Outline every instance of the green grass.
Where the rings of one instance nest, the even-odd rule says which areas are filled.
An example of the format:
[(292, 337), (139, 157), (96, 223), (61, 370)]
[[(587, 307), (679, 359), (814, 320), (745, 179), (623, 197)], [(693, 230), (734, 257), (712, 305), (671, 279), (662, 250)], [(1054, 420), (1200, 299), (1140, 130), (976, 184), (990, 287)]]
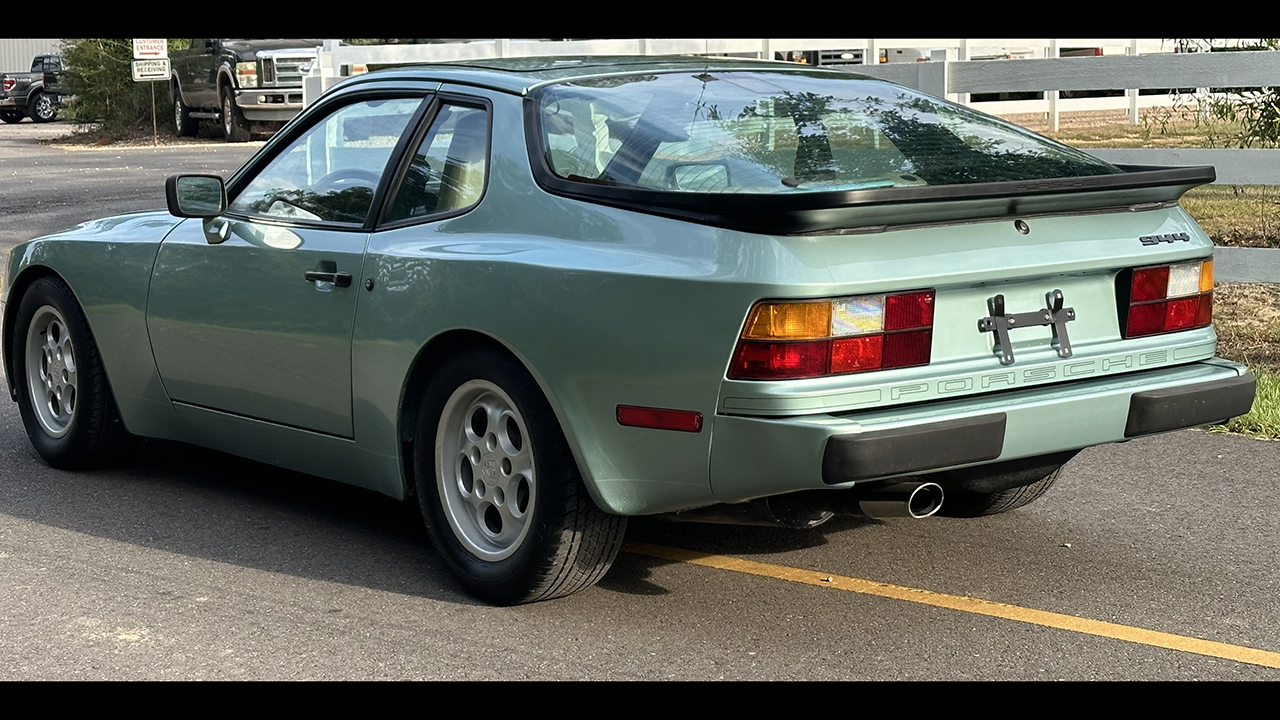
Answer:
[(1209, 185), (1192, 189), (1181, 198), (1181, 205), (1197, 222), (1218, 246), (1280, 247), (1280, 186), (1251, 186)]
[(1214, 426), (1210, 431), (1222, 431), (1238, 433), (1265, 439), (1280, 439), (1280, 374), (1261, 368), (1251, 368), (1257, 378), (1257, 394), (1251, 410), (1248, 414), (1233, 419), (1224, 425)]
[(1247, 365), (1258, 379), (1257, 394), (1251, 412), (1212, 429), (1216, 431), (1229, 431), (1267, 439), (1280, 439), (1280, 284), (1219, 283), (1214, 290), (1214, 325), (1219, 337), (1217, 352), (1220, 356)]

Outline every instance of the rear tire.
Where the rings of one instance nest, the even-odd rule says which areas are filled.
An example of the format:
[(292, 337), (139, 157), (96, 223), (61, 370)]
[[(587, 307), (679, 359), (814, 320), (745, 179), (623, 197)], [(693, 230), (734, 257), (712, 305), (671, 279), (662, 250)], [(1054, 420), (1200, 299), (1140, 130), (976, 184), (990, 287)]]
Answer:
[(10, 110), (0, 111), (0, 121), (11, 124), (20, 122), (25, 117), (24, 114), (18, 111)]
[(78, 469), (102, 466), (117, 460), (132, 448), (136, 439), (126, 431), (120, 418), (98, 349), (83, 313), (67, 284), (54, 275), (36, 279), (21, 296), (10, 349), (21, 418), (33, 446), (50, 465), (63, 469)]
[(1060, 467), (1043, 478), (1027, 485), (989, 493), (968, 493), (952, 490), (946, 490), (946, 498), (938, 514), (949, 517), (970, 518), (999, 514), (1022, 507), (1038, 499), (1046, 493), (1057, 480), (1061, 472)]
[(28, 106), (33, 122), (40, 123), (50, 122), (56, 119), (57, 111), (51, 98), (46, 94), (42, 92), (37, 92), (30, 98)]
[(590, 498), (556, 417), (535, 381), (515, 359), (497, 352), (475, 349), (460, 353), (435, 370), (419, 406), (414, 447), (415, 485), (427, 531), (455, 577), (471, 595), (495, 604), (514, 605), (565, 596), (593, 585), (606, 573), (621, 547), (628, 519), (602, 512)]

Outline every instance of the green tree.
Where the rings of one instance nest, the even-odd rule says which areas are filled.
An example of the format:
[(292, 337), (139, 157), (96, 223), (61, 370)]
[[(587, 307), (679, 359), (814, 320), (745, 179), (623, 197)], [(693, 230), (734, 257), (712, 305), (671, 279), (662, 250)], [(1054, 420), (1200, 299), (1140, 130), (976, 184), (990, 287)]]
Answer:
[[(151, 116), (151, 90), (146, 83), (132, 81), (132, 39), (69, 39), (63, 41), (62, 52), (64, 75), (61, 80), (75, 97), (65, 108), (67, 116), (82, 122), (101, 122), (104, 132), (118, 136), (143, 123), (149, 125)], [(171, 123), (163, 121), (170, 116), (172, 107), (166, 82), (159, 82), (156, 91), (156, 110), (160, 127), (171, 133)], [(170, 51), (186, 49), (189, 39), (168, 39)]]

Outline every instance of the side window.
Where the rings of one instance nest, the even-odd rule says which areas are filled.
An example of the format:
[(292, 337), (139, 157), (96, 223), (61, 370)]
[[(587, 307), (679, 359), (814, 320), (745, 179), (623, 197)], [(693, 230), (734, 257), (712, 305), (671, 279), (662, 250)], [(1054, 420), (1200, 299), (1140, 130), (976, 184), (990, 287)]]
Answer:
[(310, 128), (272, 161), (244, 189), (229, 206), (229, 212), (286, 219), (360, 224), (365, 220), (388, 159), (416, 110), (423, 101), (420, 97), (357, 102), (343, 107)]
[(479, 201), (484, 189), (489, 139), (488, 117), (485, 109), (445, 104), (441, 108), (414, 154), (387, 217), (388, 221), (404, 220), (457, 211), (470, 207)]

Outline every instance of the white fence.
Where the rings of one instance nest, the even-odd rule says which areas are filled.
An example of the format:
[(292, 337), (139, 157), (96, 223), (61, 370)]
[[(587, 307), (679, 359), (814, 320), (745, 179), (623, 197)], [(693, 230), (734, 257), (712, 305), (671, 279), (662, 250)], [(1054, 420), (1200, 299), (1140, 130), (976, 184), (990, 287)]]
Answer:
[[(547, 41), (503, 39), (417, 45), (345, 46), (327, 39), (303, 91), (305, 103), (360, 66), (405, 64), (529, 56), (698, 54), (772, 58), (776, 52), (861, 50), (863, 58), (878, 58), (880, 49), (913, 48), (930, 50), (932, 61), (841, 66), (852, 71), (879, 77), (972, 106), (992, 114), (1047, 112), (1051, 130), (1057, 130), (1059, 112), (1125, 108), (1136, 123), (1139, 108), (1175, 103), (1171, 95), (1139, 95), (1142, 89), (1196, 88), (1198, 97), (1205, 98), (1208, 88), (1280, 86), (1280, 52), (1176, 53), (1173, 41), (1156, 39), (1038, 38), (988, 39), (646, 39)], [(1186, 149), (1097, 149), (1092, 153), (1120, 164), (1174, 165), (1215, 164), (1221, 184), (1280, 184), (1280, 150)], [(972, 94), (1044, 92), (1044, 99), (972, 103)], [(1059, 98), (1059, 90), (1083, 91), (1125, 89), (1125, 97)], [(1066, 48), (1100, 48), (1102, 56), (1058, 57)], [(980, 60), (992, 56), (1007, 55), (1031, 59)]]
[[(861, 57), (873, 60), (872, 65), (843, 65), (853, 71), (915, 68), (917, 64), (874, 64), (881, 50), (908, 48), (928, 50), (934, 59), (961, 62), (981, 57), (1055, 58), (1066, 48), (1097, 48), (1107, 56), (1175, 52), (1174, 41), (1161, 39), (1037, 38), (978, 39), (950, 38), (910, 38), (782, 39), (631, 39), (554, 41), (496, 39), (434, 44), (369, 46), (343, 46), (336, 40), (326, 40), (312, 78), (303, 89), (305, 103), (360, 66), (477, 60), (506, 57), (586, 55), (659, 55), (676, 54), (721, 55), (773, 59), (776, 53), (860, 51)], [(1055, 99), (977, 103), (982, 110), (998, 114), (1110, 109), (1172, 104), (1168, 95), (1138, 96), (1135, 89), (1132, 99), (1109, 97), (1062, 100), (1061, 108), (1053, 105)], [(969, 104), (968, 92), (954, 89), (950, 99)], [(1116, 84), (1109, 89), (1130, 87)], [(1082, 90), (1087, 88), (1070, 87), (1061, 89)]]

